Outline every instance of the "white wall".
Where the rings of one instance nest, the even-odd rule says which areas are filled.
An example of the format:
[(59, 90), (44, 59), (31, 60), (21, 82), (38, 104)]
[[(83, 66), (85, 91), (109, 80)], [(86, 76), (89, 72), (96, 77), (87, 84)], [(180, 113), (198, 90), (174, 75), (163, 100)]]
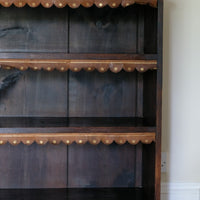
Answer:
[(200, 0), (164, 0), (164, 67), (163, 108), (163, 131), (162, 150), (168, 152), (168, 172), (161, 177), (164, 182), (177, 183), (200, 183)]

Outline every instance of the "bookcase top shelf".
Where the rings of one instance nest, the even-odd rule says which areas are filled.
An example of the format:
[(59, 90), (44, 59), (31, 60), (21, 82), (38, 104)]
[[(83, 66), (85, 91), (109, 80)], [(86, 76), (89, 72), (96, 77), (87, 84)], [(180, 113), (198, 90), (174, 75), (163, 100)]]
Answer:
[(4, 69), (18, 69), (22, 71), (24, 71), (28, 69), (36, 70), (40, 70), (53, 71), (53, 70), (66, 71), (70, 69), (71, 71), (78, 72), (83, 69), (87, 71), (94, 71), (95, 69), (99, 71), (100, 72), (105, 72), (108, 70), (113, 71), (111, 72), (117, 73), (121, 71), (122, 69), (128, 72), (132, 72), (136, 70), (140, 72), (144, 72), (148, 70), (156, 70), (157, 68), (157, 61), (155, 60), (31, 60), (11, 59), (1, 59), (0, 62), (0, 67)]
[(34, 8), (35, 7), (39, 7), (37, 6), (41, 5), (46, 8), (49, 8), (53, 6), (54, 5), (59, 8), (62, 8), (68, 5), (69, 7), (73, 8), (77, 8), (81, 5), (84, 7), (90, 7), (94, 5), (95, 5), (100, 8), (101, 8), (108, 5), (112, 8), (115, 8), (120, 6), (126, 7), (135, 4), (135, 3), (143, 5), (147, 4), (153, 7), (157, 7), (157, 0), (0, 0), (0, 4), (5, 7), (9, 7), (13, 5), (14, 5), (17, 7), (23, 7), (26, 5), (27, 5)]

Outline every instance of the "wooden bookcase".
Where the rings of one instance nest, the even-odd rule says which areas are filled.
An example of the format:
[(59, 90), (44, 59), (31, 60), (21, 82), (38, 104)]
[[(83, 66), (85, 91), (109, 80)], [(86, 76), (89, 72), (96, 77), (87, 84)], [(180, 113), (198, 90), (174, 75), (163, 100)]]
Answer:
[(27, 200), (84, 200), (124, 200), (160, 200), (161, 136), (162, 70), (162, 47), (163, 1), (159, 0), (0, 0), (0, 130), (0, 198), (8, 200), (20, 199)]

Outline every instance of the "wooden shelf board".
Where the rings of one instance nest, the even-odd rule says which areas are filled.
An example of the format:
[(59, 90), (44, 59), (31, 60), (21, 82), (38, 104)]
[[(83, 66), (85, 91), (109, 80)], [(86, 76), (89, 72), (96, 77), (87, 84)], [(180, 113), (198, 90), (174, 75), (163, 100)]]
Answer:
[(69, 53), (54, 53), (48, 52), (50, 53), (36, 52), (30, 52), (26, 53), (20, 52), (0, 52), (0, 59), (37, 59), (46, 60), (50, 59), (61, 60), (79, 60), (83, 59), (90, 60), (157, 60), (157, 54), (91, 54), (93, 53), (89, 54), (83, 53), (85, 54), (77, 53), (73, 53), (75, 54)]
[(115, 142), (118, 144), (122, 145), (126, 143), (127, 142), (133, 145), (135, 145), (141, 142), (145, 144), (149, 144), (155, 141), (155, 134), (154, 132), (134, 133), (129, 133), (123, 132), (121, 133), (57, 133), (53, 134), (45, 133), (14, 133), (16, 134), (6, 133), (0, 134), (0, 145), (4, 144), (8, 142), (13, 145), (17, 145), (21, 142), (27, 145), (31, 145), (34, 141), (35, 143), (43, 145), (49, 142), (56, 145), (62, 142), (68, 145), (73, 143), (74, 141), (78, 144), (86, 144), (84, 143), (88, 142), (91, 144), (96, 145), (100, 143), (101, 142), (107, 145), (109, 145)]
[(17, 118), (13, 117), (0, 117), (0, 144), (4, 144), (8, 142), (11, 144), (16, 145), (21, 142), (25, 144), (29, 145), (35, 142), (39, 144), (45, 144), (49, 142), (53, 144), (58, 144), (62, 142), (66, 144), (70, 144), (74, 142), (78, 144), (83, 144), (87, 142), (95, 145), (101, 142), (108, 145), (114, 142), (119, 144), (123, 144), (127, 142), (134, 145), (140, 142), (147, 144), (149, 144), (155, 141), (155, 127), (151, 125), (153, 124), (152, 121), (145, 120), (141, 118), (48, 118), (31, 118), (21, 117)]
[(42, 69), (48, 71), (58, 70), (64, 72), (70, 69), (71, 71), (78, 72), (83, 69), (90, 72), (90, 71), (94, 71), (95, 69), (102, 73), (107, 71), (109, 70), (115, 73), (117, 73), (121, 71), (121, 70), (125, 70), (127, 72), (132, 72), (136, 70), (140, 72), (145, 72), (148, 70), (156, 70), (157, 68), (157, 61), (155, 60), (56, 60), (50, 59), (52, 60), (36, 59), (32, 60), (28, 59), (0, 59), (0, 64), (3, 69), (17, 69), (23, 71), (27, 70), (28, 69), (36, 70), (40, 70)]
[(157, 0), (127, 0), (121, 0), (113, 1), (105, 0), (101, 1), (97, 0), (92, 1), (84, 0), (73, 0), (69, 1), (57, 0), (40, 0), (36, 1), (32, 0), (21, 0), (23, 1), (15, 0), (8, 1), (4, 0), (0, 0), (0, 4), (5, 7), (9, 7), (13, 5), (20, 8), (25, 6), (26, 5), (27, 5), (34, 8), (39, 6), (40, 5), (41, 5), (46, 8), (49, 8), (53, 6), (54, 5), (59, 8), (62, 8), (66, 6), (67, 5), (72, 8), (77, 8), (81, 5), (87, 8), (92, 6), (95, 5), (100, 8), (104, 7), (108, 5), (112, 8), (116, 8), (120, 6), (120, 5), (124, 7), (130, 6), (136, 3), (139, 4), (148, 4), (153, 7), (157, 7)]
[(111, 200), (133, 200), (131, 199), (138, 200), (143, 200), (145, 199), (144, 194), (144, 189), (134, 188), (117, 188), (98, 189), (92, 188), (94, 189), (1, 189), (0, 191), (0, 195), (2, 199), (9, 200), (23, 199), (24, 200), (56, 200), (54, 199), (61, 200), (104, 200), (102, 199)]

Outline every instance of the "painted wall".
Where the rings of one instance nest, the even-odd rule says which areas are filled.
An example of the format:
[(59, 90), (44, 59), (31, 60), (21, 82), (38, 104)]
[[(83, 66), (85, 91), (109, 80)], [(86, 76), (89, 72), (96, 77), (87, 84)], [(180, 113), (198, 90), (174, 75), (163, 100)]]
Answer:
[(168, 172), (162, 175), (162, 182), (179, 183), (200, 183), (200, 0), (164, 0), (164, 70), (163, 103), (163, 131), (162, 150), (168, 152)]

